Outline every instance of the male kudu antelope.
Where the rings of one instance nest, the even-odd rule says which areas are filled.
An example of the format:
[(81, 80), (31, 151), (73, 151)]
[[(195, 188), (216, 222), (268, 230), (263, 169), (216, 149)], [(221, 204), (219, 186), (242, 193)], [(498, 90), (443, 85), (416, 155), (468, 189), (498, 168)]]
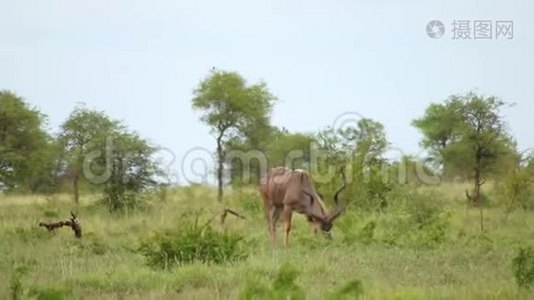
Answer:
[(275, 231), (276, 223), (281, 212), (283, 215), (285, 236), (284, 243), (286, 248), (288, 245), (288, 240), (291, 227), (292, 212), (295, 211), (305, 215), (313, 232), (317, 232), (317, 224), (327, 237), (330, 237), (330, 232), (334, 220), (343, 212), (343, 207), (339, 204), (338, 195), (345, 188), (346, 184), (344, 173), (342, 171), (343, 185), (340, 189), (336, 191), (334, 198), (336, 206), (332, 212), (328, 213), (321, 198), (315, 189), (308, 173), (302, 170), (293, 170), (282, 167), (278, 167), (269, 170), (268, 174), (263, 178), (260, 187), (260, 191), (264, 204), (265, 216), (267, 220), (269, 228), (268, 228), (271, 241), (275, 244)]

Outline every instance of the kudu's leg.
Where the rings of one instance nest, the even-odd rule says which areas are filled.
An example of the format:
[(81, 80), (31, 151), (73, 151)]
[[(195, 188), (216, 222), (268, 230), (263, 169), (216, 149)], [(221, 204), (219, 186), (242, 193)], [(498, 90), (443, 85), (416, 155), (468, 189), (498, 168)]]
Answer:
[(265, 209), (265, 216), (267, 220), (268, 224), (268, 230), (270, 239), (273, 244), (277, 243), (276, 242), (276, 224), (278, 220), (280, 215), (281, 209), (280, 207), (272, 206), (268, 206), (266, 205), (264, 209)]
[(272, 222), (273, 241), (273, 243), (275, 243), (276, 237), (276, 228), (277, 222), (280, 216), (282, 209), (281, 207), (275, 207), (277, 206), (273, 207), (271, 216)]
[(271, 242), (273, 245), (276, 241), (275, 232), (276, 225), (276, 221), (274, 217), (275, 215), (275, 211), (276, 209), (269, 198), (268, 194), (265, 190), (265, 186), (261, 186), (263, 187), (260, 187), (260, 194), (262, 198), (264, 205), (264, 212), (268, 225), (268, 231)]
[(288, 206), (284, 206), (283, 214), (284, 222), (284, 228), (285, 234), (284, 245), (287, 249), (288, 246), (289, 236), (291, 229), (292, 210), (291, 207)]
[(275, 207), (271, 205), (265, 204), (264, 209), (265, 218), (266, 218), (268, 225), (268, 229), (269, 237), (272, 243), (274, 244), (276, 240), (275, 235), (275, 224), (274, 215)]

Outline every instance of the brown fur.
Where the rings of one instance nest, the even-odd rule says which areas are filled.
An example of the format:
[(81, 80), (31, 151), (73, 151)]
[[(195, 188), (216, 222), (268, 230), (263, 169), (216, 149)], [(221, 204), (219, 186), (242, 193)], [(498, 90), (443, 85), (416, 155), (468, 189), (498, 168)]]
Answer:
[[(331, 215), (328, 213), (321, 198), (315, 189), (312, 181), (306, 171), (300, 170), (293, 170), (282, 167), (270, 169), (267, 175), (263, 178), (259, 188), (264, 204), (265, 216), (269, 226), (269, 234), (272, 242), (275, 243), (275, 229), (280, 213), (283, 215), (285, 236), (284, 245), (288, 246), (289, 233), (291, 229), (291, 221), (293, 210), (306, 216), (311, 228), (313, 232), (317, 231), (317, 225), (319, 225), (323, 231), (328, 233), (332, 227), (332, 223), (342, 210), (339, 204)], [(336, 193), (336, 205), (338, 193), (346, 186), (345, 185)]]

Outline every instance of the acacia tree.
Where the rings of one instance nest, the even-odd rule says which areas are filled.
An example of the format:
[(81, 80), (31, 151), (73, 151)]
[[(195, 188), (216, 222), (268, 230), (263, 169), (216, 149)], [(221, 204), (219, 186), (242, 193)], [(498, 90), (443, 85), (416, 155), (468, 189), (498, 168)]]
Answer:
[(236, 185), (245, 184), (255, 184), (260, 182), (262, 174), (262, 167), (271, 167), (284, 166), (290, 168), (306, 168), (310, 161), (310, 152), (313, 142), (313, 136), (308, 134), (298, 133), (291, 133), (285, 129), (280, 129), (270, 126), (257, 129), (250, 134), (248, 133), (242, 138), (235, 138), (225, 145), (225, 150), (232, 151), (238, 150), (249, 155), (247, 160), (227, 158), (231, 174), (232, 184)]
[(267, 147), (267, 152), (269, 160), (269, 165), (272, 167), (283, 165), (289, 168), (304, 168), (310, 163), (311, 157), (311, 152), (314, 140), (313, 136), (309, 134), (288, 132), (285, 128), (281, 130), (276, 130), (269, 141), (269, 145)]
[(155, 177), (161, 175), (161, 171), (152, 156), (156, 149), (136, 133), (130, 131), (120, 122), (109, 118), (105, 113), (79, 106), (71, 114), (61, 127), (59, 139), (64, 148), (64, 172), (71, 175), (74, 191), (75, 202), (79, 204), (79, 182), (82, 178), (100, 188), (104, 195), (104, 201), (110, 212), (125, 212), (138, 206), (141, 193), (156, 184)]
[(499, 161), (510, 153), (514, 146), (507, 132), (504, 120), (500, 114), (500, 110), (505, 103), (493, 97), (483, 97), (470, 93), (465, 96), (456, 98), (452, 100), (458, 103), (458, 113), (463, 117), (463, 122), (459, 123), (458, 132), (462, 136), (462, 140), (468, 147), (470, 158), (467, 165), (471, 167), (474, 180), (474, 195), (468, 197), (476, 205), (482, 205), (480, 187), (484, 182), (483, 177), (485, 172), (491, 170), (492, 166), (496, 165)]
[[(319, 132), (316, 137), (317, 147), (323, 154), (316, 169), (328, 168), (334, 165), (336, 169), (346, 169), (349, 177), (347, 189), (355, 199), (354, 203), (364, 209), (380, 209), (386, 207), (386, 194), (391, 188), (390, 183), (383, 176), (383, 172), (387, 162), (384, 158), (384, 154), (389, 144), (386, 137), (383, 125), (380, 123), (371, 119), (362, 119), (358, 121), (357, 126), (344, 129), (335, 129), (329, 127)], [(338, 183), (326, 183), (326, 184), (316, 183), (320, 189), (334, 191), (334, 186)]]
[(492, 96), (484, 97), (471, 92), (462, 95), (455, 95), (450, 97), (442, 104), (432, 104), (422, 118), (414, 121), (413, 124), (422, 131), (425, 136), (422, 145), (428, 149), (440, 141), (440, 135), (434, 134), (440, 126), (450, 129), (447, 133), (449, 137), (449, 142), (440, 148), (440, 155), (445, 164), (467, 171), (469, 178), (473, 179), (473, 194), (466, 191), (466, 195), (473, 205), (481, 207), (481, 228), (483, 228), (481, 187), (484, 183), (484, 177), (487, 177), (494, 167), (507, 158), (515, 159), (515, 146), (508, 134), (505, 121), (501, 115), (501, 109), (506, 103)]
[(21, 98), (15, 94), (7, 91), (0, 91), (0, 188), (11, 190), (38, 192), (52, 191), (53, 185), (54, 168), (57, 156), (57, 149), (54, 139), (43, 129), (46, 117), (36, 109), (32, 108)]
[(532, 156), (527, 159), (526, 165), (525, 167), (527, 171), (528, 171), (530, 175), (534, 176), (534, 156)]
[[(389, 145), (385, 133), (383, 125), (379, 122), (365, 118), (358, 121), (357, 126), (343, 129), (337, 129), (329, 127), (319, 132), (316, 137), (319, 150), (324, 150), (327, 155), (328, 163), (335, 164), (342, 164), (346, 163), (348, 158), (352, 160), (357, 159), (361, 165), (379, 164), (383, 162), (383, 155)], [(352, 171), (363, 171), (361, 169)]]
[(265, 83), (261, 83), (252, 85), (248, 85), (243, 77), (237, 73), (217, 70), (211, 70), (210, 74), (204, 79), (194, 91), (194, 97), (192, 100), (192, 105), (193, 109), (205, 112), (201, 117), (201, 121), (211, 127), (211, 131), (215, 136), (216, 143), (217, 165), (218, 200), (222, 202), (223, 192), (223, 171), (225, 160), (224, 144), (233, 137), (243, 135), (246, 129), (257, 123), (268, 123), (273, 104), (276, 98), (269, 92)]
[[(82, 173), (84, 159), (91, 151), (104, 151), (106, 146), (106, 140), (113, 135), (114, 132), (122, 128), (119, 122), (112, 120), (102, 112), (88, 109), (82, 105), (75, 108), (68, 118), (61, 126), (58, 140), (64, 150), (63, 159), (64, 164), (62, 172), (66, 174), (68, 179), (72, 179), (74, 199), (75, 203), (79, 204), (79, 184)], [(91, 167), (103, 169), (102, 164), (106, 162), (96, 159)]]
[(108, 152), (109, 160), (106, 167), (110, 175), (104, 183), (104, 189), (105, 201), (110, 212), (126, 212), (139, 206), (143, 198), (141, 193), (157, 185), (155, 177), (163, 173), (152, 157), (156, 150), (156, 148), (152, 146), (144, 139), (134, 132), (129, 132), (125, 129), (116, 131), (112, 133), (112, 146)]
[(457, 129), (458, 123), (462, 121), (462, 117), (457, 112), (457, 111), (452, 103), (446, 104), (437, 104), (433, 103), (427, 108), (423, 117), (412, 121), (412, 125), (420, 130), (423, 134), (423, 138), (421, 144), (424, 148), (428, 150), (430, 157), (429, 161), (433, 163), (436, 168), (442, 170), (442, 175), (446, 177), (453, 173), (453, 170), (450, 170), (450, 166), (443, 160), (444, 153), (448, 146), (457, 141), (458, 137)]

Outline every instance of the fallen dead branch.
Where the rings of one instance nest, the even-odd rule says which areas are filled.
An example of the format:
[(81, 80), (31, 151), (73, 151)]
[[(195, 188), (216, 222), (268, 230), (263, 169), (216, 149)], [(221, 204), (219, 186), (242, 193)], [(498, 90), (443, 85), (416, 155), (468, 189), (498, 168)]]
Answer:
[(225, 222), (225, 220), (228, 214), (230, 214), (242, 219), (247, 219), (242, 215), (240, 214), (235, 211), (228, 208), (225, 208), (221, 216), (221, 224), (224, 224)]
[(222, 214), (219, 215), (219, 214), (212, 216), (208, 221), (204, 223), (204, 226), (207, 226), (212, 223), (211, 222), (219, 216), (220, 218), (220, 224), (223, 225), (225, 224), (225, 221), (228, 214), (234, 215), (235, 216), (241, 219), (246, 219), (244, 216), (233, 210), (228, 208), (225, 208), (222, 213)]
[(60, 228), (64, 226), (70, 227), (73, 231), (76, 238), (81, 238), (82, 234), (81, 226), (76, 215), (72, 212), (71, 213), (71, 217), (67, 220), (63, 221), (44, 223), (46, 222), (40, 222), (39, 225), (40, 227), (44, 227), (50, 232), (52, 232), (58, 228)]

